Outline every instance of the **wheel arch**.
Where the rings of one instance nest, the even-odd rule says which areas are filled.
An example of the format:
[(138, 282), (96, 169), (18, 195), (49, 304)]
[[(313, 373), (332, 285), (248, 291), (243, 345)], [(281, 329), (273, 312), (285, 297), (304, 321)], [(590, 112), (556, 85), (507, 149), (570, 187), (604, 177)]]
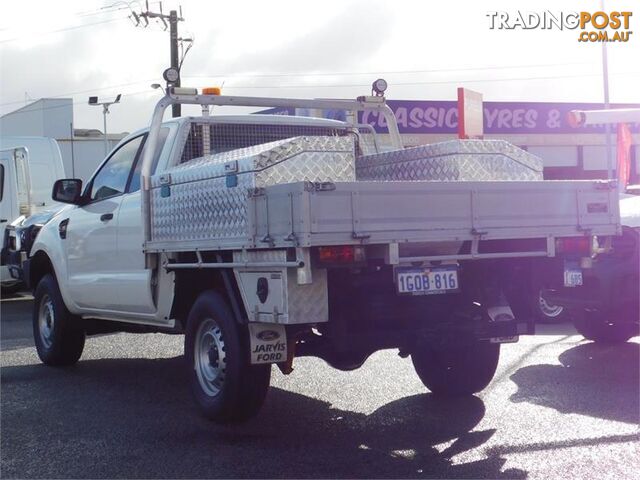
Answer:
[(57, 278), (53, 263), (47, 253), (39, 249), (30, 259), (28, 270), (28, 285), (31, 290), (34, 291), (39, 283), (45, 275), (50, 274)]
[(175, 318), (181, 324), (183, 331), (186, 327), (186, 321), (192, 306), (201, 293), (210, 290), (216, 292), (222, 296), (229, 306), (236, 322), (241, 323), (246, 323), (247, 316), (232, 269), (194, 269), (192, 270), (177, 270), (175, 280), (175, 290), (173, 302), (171, 309), (171, 318)]

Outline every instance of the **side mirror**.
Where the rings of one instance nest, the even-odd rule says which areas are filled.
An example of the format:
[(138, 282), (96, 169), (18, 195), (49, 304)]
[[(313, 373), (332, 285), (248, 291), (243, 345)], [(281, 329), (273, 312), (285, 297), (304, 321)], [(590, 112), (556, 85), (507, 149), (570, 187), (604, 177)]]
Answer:
[(78, 179), (61, 179), (54, 182), (52, 193), (52, 199), (59, 202), (79, 205), (82, 194), (82, 180)]

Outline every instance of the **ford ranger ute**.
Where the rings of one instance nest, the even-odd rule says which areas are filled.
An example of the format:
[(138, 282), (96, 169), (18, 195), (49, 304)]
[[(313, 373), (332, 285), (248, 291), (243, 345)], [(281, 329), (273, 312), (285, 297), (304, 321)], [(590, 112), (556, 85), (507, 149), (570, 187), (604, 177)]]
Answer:
[[(33, 331), (38, 355), (46, 365), (71, 365), (80, 359), (86, 336), (107, 331), (184, 333), (186, 372), (197, 404), (206, 416), (218, 422), (241, 421), (257, 413), (267, 394), (273, 364), (290, 374), (296, 357), (317, 356), (339, 370), (358, 369), (374, 351), (397, 348), (402, 357), (410, 356), (419, 378), (430, 391), (442, 396), (468, 395), (486, 388), (496, 371), (501, 345), (532, 331), (530, 289), (531, 272), (542, 258), (556, 262), (565, 286), (578, 285), (598, 245), (621, 230), (615, 184), (607, 181), (543, 181), (541, 159), (501, 140), (458, 140), (404, 149), (393, 114), (383, 96), (365, 96), (351, 101), (221, 96), (170, 86), (155, 108), (149, 128), (129, 135), (113, 150), (85, 186), (77, 178), (56, 181), (52, 198), (68, 205), (43, 222), (9, 232), (14, 250), (19, 251), (21, 275), (34, 291)], [(209, 114), (211, 107), (285, 107), (315, 112), (338, 110), (346, 112), (345, 121), (296, 116)], [(163, 121), (165, 110), (172, 104), (195, 105), (203, 114)], [(359, 120), (364, 110), (385, 118), (389, 134), (379, 135)]]

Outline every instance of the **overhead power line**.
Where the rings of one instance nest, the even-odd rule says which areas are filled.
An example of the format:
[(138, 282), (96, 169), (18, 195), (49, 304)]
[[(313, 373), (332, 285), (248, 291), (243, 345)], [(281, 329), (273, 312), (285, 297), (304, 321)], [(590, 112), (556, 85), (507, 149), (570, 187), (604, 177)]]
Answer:
[[(177, 10), (171, 10), (168, 14), (164, 14), (162, 8), (162, 2), (158, 2), (159, 6), (159, 12), (149, 10), (149, 1), (145, 0), (146, 9), (138, 11), (131, 10), (130, 17), (136, 26), (145, 28), (150, 25), (149, 19), (161, 22), (165, 30), (169, 29), (170, 37), (170, 65), (177, 73), (177, 77), (171, 84), (176, 87), (181, 86), (180, 73), (181, 67), (185, 57), (189, 51), (193, 42), (193, 38), (178, 38), (178, 23), (184, 20), (182, 13), (182, 6), (179, 7), (179, 15)], [(179, 117), (181, 114), (181, 104), (172, 104), (172, 113), (173, 117)], [(182, 58), (179, 58), (179, 43), (183, 48)], [(184, 43), (188, 44), (187, 50), (184, 49)]]
[[(99, 8), (101, 9), (82, 12), (78, 12), (74, 14), (78, 17), (83, 18), (95, 16), (106, 15), (112, 14), (119, 11), (126, 10), (131, 10), (131, 7), (127, 4), (123, 5), (115, 5)], [(125, 2), (117, 2), (120, 4)]]
[[(393, 82), (389, 82), (391, 86), (409, 86), (430, 85), (449, 84), (472, 83), (485, 83), (515, 81), (524, 81), (547, 80), (575, 78), (590, 77), (600, 76), (600, 73), (586, 74), (581, 74), (518, 77), (502, 78), (478, 79), (454, 79), (438, 81)], [(370, 83), (354, 83), (350, 84), (315, 84), (293, 85), (283, 84), (261, 85), (227, 85), (227, 88), (244, 89), (271, 89), (294, 88), (338, 88), (361, 87), (370, 87)], [(640, 75), (640, 72), (619, 72), (610, 75), (620, 76), (625, 75), (633, 76)], [(191, 78), (189, 74), (186, 78)]]
[[(133, 96), (144, 94), (152, 94), (153, 92), (149, 89), (148, 89), (138, 91), (124, 94), (122, 94), (122, 97)], [(36, 111), (43, 111), (57, 109), (66, 107), (70, 104), (64, 104), (62, 105), (55, 105), (42, 108)], [(19, 109), (11, 112), (7, 112), (7, 114), (13, 114), (30, 113), (34, 110), (21, 110)], [(72, 106), (79, 105), (87, 105), (86, 99), (81, 101), (72, 101), (71, 104)], [(51, 96), (46, 98), (52, 98)]]
[[(59, 98), (77, 95), (92, 92), (108, 90), (127, 86), (145, 84), (158, 80), (155, 78), (148, 79), (132, 82), (111, 85), (103, 87), (89, 89), (77, 91), (63, 93), (61, 94), (51, 95), (41, 98)], [(17, 100), (15, 101), (1, 103), (0, 107), (24, 103), (24, 100)]]
[(353, 72), (307, 72), (268, 73), (266, 74), (221, 73), (208, 75), (204, 74), (197, 74), (189, 75), (190, 78), (211, 78), (215, 77), (244, 78), (295, 77), (328, 76), (347, 76), (370, 75), (401, 74), (416, 74), (473, 71), (483, 71), (513, 69), (536, 68), (561, 67), (568, 66), (591, 65), (591, 62), (576, 62), (574, 63), (521, 65), (512, 65), (477, 67), (449, 68), (422, 70), (404, 70)]
[[(90, 23), (67, 27), (55, 30), (45, 32), (30, 34), (30, 36), (40, 36), (52, 34), (67, 31), (79, 29), (93, 26), (103, 24), (125, 20), (129, 17), (119, 17), (117, 18), (109, 19), (97, 22)], [(0, 44), (11, 42), (19, 40), (22, 40), (26, 37), (15, 37), (12, 38), (0, 40)]]

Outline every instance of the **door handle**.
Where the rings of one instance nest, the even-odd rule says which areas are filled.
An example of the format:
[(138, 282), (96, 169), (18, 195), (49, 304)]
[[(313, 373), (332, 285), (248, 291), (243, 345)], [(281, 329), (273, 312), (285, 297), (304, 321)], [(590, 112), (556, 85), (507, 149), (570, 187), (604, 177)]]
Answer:
[(100, 216), (100, 220), (104, 222), (107, 221), (112, 220), (113, 218), (113, 213), (105, 213)]
[(6, 219), (0, 219), (0, 223), (5, 223), (9, 220)]

